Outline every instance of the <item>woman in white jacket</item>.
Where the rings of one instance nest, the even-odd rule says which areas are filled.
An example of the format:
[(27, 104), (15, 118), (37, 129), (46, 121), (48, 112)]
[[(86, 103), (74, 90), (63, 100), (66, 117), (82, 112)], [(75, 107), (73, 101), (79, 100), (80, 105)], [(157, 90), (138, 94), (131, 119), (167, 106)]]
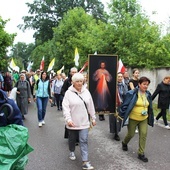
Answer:
[(87, 89), (87, 88), (83, 86), (84, 78), (84, 76), (80, 73), (75, 73), (72, 78), (72, 84), (66, 92), (63, 101), (62, 105), (63, 107), (63, 114), (65, 119), (66, 125), (69, 131), (69, 146), (70, 154), (69, 159), (73, 160), (77, 159), (74, 153), (77, 133), (79, 134), (79, 141), (81, 153), (82, 160), (83, 162), (82, 169), (95, 169), (91, 165), (88, 159), (88, 133), (90, 125), (89, 119), (89, 115), (91, 117), (92, 121), (92, 125), (95, 126), (96, 124), (96, 119), (94, 106), (92, 98), (90, 93)]

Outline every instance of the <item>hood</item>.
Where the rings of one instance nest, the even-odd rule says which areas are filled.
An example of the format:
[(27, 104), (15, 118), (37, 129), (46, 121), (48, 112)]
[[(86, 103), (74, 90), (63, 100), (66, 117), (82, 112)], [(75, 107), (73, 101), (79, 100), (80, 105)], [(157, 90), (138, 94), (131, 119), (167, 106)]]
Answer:
[(72, 84), (68, 89), (69, 90), (74, 92), (81, 93), (85, 91), (86, 88), (83, 84), (81, 91), (82, 92), (77, 91), (73, 86)]
[(4, 91), (0, 89), (0, 103), (5, 103), (8, 97), (7, 98), (7, 93)]

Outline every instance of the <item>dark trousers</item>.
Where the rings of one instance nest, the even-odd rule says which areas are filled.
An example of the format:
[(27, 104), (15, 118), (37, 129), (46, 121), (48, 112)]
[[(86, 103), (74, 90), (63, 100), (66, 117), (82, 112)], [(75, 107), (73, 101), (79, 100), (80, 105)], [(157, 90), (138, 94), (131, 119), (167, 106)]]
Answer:
[(166, 109), (161, 109), (161, 112), (157, 115), (156, 120), (157, 120), (162, 116), (165, 126), (169, 125), (168, 124), (166, 115), (167, 113), (166, 114)]
[(77, 130), (69, 130), (68, 128), (69, 138), (69, 150), (72, 152), (76, 151), (75, 150), (75, 145), (77, 140), (79, 136), (79, 131)]
[[(66, 125), (65, 127), (64, 138), (69, 139), (69, 129), (67, 129)], [(79, 143), (79, 134), (77, 133), (76, 139), (76, 143)], [(74, 142), (74, 141), (73, 140), (73, 142)]]
[(56, 104), (58, 109), (62, 109), (62, 98), (63, 98), (61, 94), (54, 94), (55, 100), (56, 100)]

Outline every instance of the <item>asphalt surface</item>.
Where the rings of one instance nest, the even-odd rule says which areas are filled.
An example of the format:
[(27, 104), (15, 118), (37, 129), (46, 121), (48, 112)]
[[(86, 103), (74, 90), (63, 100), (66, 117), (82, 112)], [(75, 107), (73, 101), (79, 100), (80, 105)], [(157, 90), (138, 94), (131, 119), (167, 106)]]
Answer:
[[(106, 121), (99, 121), (97, 115), (97, 124), (89, 133), (89, 159), (96, 170), (170, 170), (170, 131), (160, 126), (156, 125), (153, 128), (149, 126), (145, 155), (148, 157), (149, 161), (148, 163), (144, 163), (137, 158), (138, 142), (138, 134), (132, 139), (128, 145), (129, 150), (126, 152), (121, 150), (121, 141), (114, 141), (113, 136), (109, 131), (109, 116), (105, 115)], [(68, 144), (68, 140), (64, 138), (64, 121), (62, 111), (57, 111), (57, 107), (50, 107), (50, 104), (48, 104), (46, 117), (45, 120), (46, 124), (41, 128), (38, 127), (37, 114), (36, 108), (33, 102), (29, 106), (29, 112), (24, 121), (25, 126), (29, 128), (29, 135), (30, 135), (28, 143), (34, 148), (34, 151), (28, 155), (29, 161), (25, 169), (28, 170), (81, 170), (81, 162), (80, 151), (79, 146), (76, 146), (76, 150), (75, 153), (77, 158), (75, 161), (71, 161), (68, 157), (69, 155)], [(125, 126), (119, 134), (122, 141), (127, 131)]]

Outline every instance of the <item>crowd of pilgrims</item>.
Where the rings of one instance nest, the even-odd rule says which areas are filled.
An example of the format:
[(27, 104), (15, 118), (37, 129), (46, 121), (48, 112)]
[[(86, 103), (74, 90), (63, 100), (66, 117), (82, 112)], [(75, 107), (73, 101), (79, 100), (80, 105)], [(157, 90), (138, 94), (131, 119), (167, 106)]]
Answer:
[[(1, 89), (7, 92), (7, 93), (9, 97), (11, 92), (14, 87), (15, 87), (22, 90), (21, 86), (26, 86), (27, 90), (28, 91), (23, 94), (27, 98), (25, 102), (27, 103), (31, 102), (31, 97), (34, 95), (35, 85), (37, 81), (40, 77), (42, 72), (39, 68), (35, 72), (33, 71), (27, 72), (26, 70), (22, 70), (19, 74), (15, 69), (12, 73), (7, 71), (7, 72), (0, 71), (0, 89)], [(61, 73), (57, 74), (52, 70), (49, 75), (47, 72), (47, 76), (46, 79), (48, 79), (50, 83), (50, 95), (52, 99), (51, 106), (51, 107), (56, 106), (58, 110), (62, 110), (62, 100), (65, 92), (71, 84), (71, 78), (74, 73), (78, 71), (77, 68), (73, 67), (74, 68), (71, 68), (69, 73), (67, 76), (65, 73)], [(117, 73), (117, 96), (116, 102), (117, 100), (117, 106), (118, 106), (122, 103), (127, 92), (127, 91), (132, 90), (138, 86), (139, 74), (139, 70), (136, 68), (132, 70), (132, 76), (129, 76), (128, 70), (123, 73), (120, 73), (122, 72)], [(169, 94), (170, 89), (167, 89), (162, 86), (167, 84), (169, 85), (170, 78), (166, 76), (165, 76), (163, 80), (157, 86), (154, 93), (153, 94), (153, 101), (158, 93), (160, 96), (164, 94), (164, 90), (166, 94)], [(156, 121), (162, 116), (165, 125), (167, 129), (170, 129), (168, 123), (167, 124), (166, 112), (166, 108), (162, 108), (162, 105), (160, 108), (160, 105), (161, 101), (159, 101), (160, 97), (158, 97), (158, 106), (161, 110), (160, 114), (157, 116)], [(16, 97), (16, 101), (20, 109), (24, 119), (24, 115), (27, 114), (28, 110), (27, 109), (21, 110), (23, 109), (19, 106), (21, 105), (21, 101)], [(87, 72), (83, 73), (85, 80), (84, 84), (87, 88)], [(105, 120), (105, 119), (104, 115), (99, 115), (99, 120), (101, 121)], [(163, 101), (169, 101), (168, 95), (167, 98)], [(66, 82), (64, 86), (64, 81), (68, 78), (67, 83)], [(115, 139), (119, 139), (117, 135), (115, 135)], [(136, 128), (136, 134), (138, 130)], [(168, 81), (166, 84), (166, 80)], [(62, 93), (62, 89), (63, 87), (63, 91)], [(162, 85), (161, 87), (160, 84), (162, 84)], [(73, 70), (75, 71), (70, 71)], [(58, 88), (53, 88), (56, 87)], [(60, 94), (63, 93), (62, 95)]]
[[(123, 125), (125, 125), (125, 117), (128, 118), (129, 117), (128, 131), (126, 136), (122, 142), (122, 149), (127, 152), (128, 148), (128, 143), (134, 135), (134, 133), (139, 131), (139, 135), (141, 140), (139, 140), (140, 145), (138, 153), (138, 158), (144, 162), (148, 162), (148, 158), (145, 157), (144, 152), (146, 139), (147, 129), (147, 119), (151, 113), (148, 112), (152, 111), (152, 119), (148, 124), (153, 127), (154, 119), (152, 104), (152, 99), (153, 101), (158, 94), (158, 107), (160, 111), (156, 117), (155, 122), (158, 124), (159, 117), (162, 117), (166, 129), (170, 129), (166, 116), (166, 111), (169, 107), (170, 99), (169, 95), (170, 93), (170, 76), (165, 76), (161, 82), (157, 86), (153, 94), (150, 93), (147, 89), (151, 81), (146, 77), (139, 77), (139, 69), (134, 69), (132, 73), (132, 77), (130, 79), (128, 72), (120, 73), (122, 72), (117, 73), (117, 86), (116, 103), (117, 109), (119, 113), (123, 118)], [(69, 96), (68, 90), (72, 84), (72, 88), (78, 87), (76, 88), (79, 89), (79, 85), (75, 81), (83, 80), (83, 88), (87, 89), (88, 85), (87, 77), (87, 73), (82, 73), (84, 77), (82, 80), (80, 73), (77, 76), (78, 69), (74, 67), (70, 69), (68, 76), (64, 73), (55, 73), (52, 70), (48, 76), (47, 72), (37, 69), (36, 72), (27, 72), (23, 69), (20, 74), (14, 70), (13, 73), (7, 72), (0, 72), (0, 89), (5, 90), (9, 98), (14, 88), (16, 89), (16, 102), (22, 114), (23, 119), (25, 119), (25, 116), (28, 112), (28, 106), (31, 101), (31, 97), (37, 103), (38, 125), (40, 127), (45, 124), (44, 118), (45, 118), (47, 104), (49, 99), (52, 107), (57, 106), (58, 111), (63, 110), (63, 115), (65, 115), (68, 102), (66, 102), (66, 98), (64, 98), (65, 93)], [(120, 138), (118, 134), (120, 131), (122, 122), (120, 120), (120, 125), (117, 124), (117, 117), (109, 114), (110, 133), (114, 133), (114, 139), (120, 142)], [(74, 151), (75, 147), (73, 147), (70, 153), (70, 159), (75, 161)], [(99, 115), (99, 120), (104, 122), (105, 116), (103, 115)], [(69, 121), (67, 125), (70, 127), (74, 127), (73, 122)], [(65, 132), (65, 138), (68, 138), (68, 132), (66, 127)], [(80, 101), (84, 100), (76, 92), (76, 98), (78, 96)], [(84, 166), (93, 167), (86, 161), (84, 162), (89, 164), (82, 165)], [(93, 124), (96, 125), (95, 118)], [(75, 138), (73, 143), (76, 142), (76, 138)], [(128, 111), (129, 107), (133, 107)], [(88, 92), (87, 92), (90, 96), (92, 95)], [(140, 113), (136, 115), (137, 111)], [(74, 80), (72, 79), (75, 74)], [(35, 93), (35, 88), (36, 90), (36, 96)], [(142, 106), (142, 110), (140, 110)], [(150, 107), (150, 109), (146, 109)], [(80, 92), (81, 95), (81, 89)]]
[[(34, 72), (34, 71), (27, 72), (26, 70), (22, 70), (19, 74), (18, 72), (14, 70), (11, 74), (11, 72), (5, 72), (1, 71), (0, 74), (0, 89), (4, 90), (10, 98), (10, 94), (13, 98), (15, 96), (15, 99), (17, 104), (22, 114), (24, 120), (24, 114), (25, 116), (28, 112), (27, 105), (31, 102), (31, 98), (33, 97), (36, 83), (38, 79), (40, 79), (42, 71), (38, 69)], [(52, 98), (51, 107), (52, 107), (57, 104), (55, 99), (58, 97), (57, 94), (60, 94), (61, 88), (65, 79), (67, 78), (65, 73), (57, 74), (54, 73), (54, 71), (51, 71), (49, 75), (47, 75), (46, 79), (48, 79), (50, 83), (51, 96), (53, 96)], [(19, 93), (24, 97), (21, 98), (17, 97), (18, 95), (14, 95), (14, 93)], [(54, 87), (54, 82), (57, 87), (60, 86), (60, 87), (54, 91), (55, 88), (52, 88), (53, 85)], [(58, 110), (61, 110), (61, 101), (59, 107), (58, 105)], [(23, 106), (22, 104), (24, 103), (24, 107), (21, 106)], [(14, 88), (16, 90), (13, 92)]]

